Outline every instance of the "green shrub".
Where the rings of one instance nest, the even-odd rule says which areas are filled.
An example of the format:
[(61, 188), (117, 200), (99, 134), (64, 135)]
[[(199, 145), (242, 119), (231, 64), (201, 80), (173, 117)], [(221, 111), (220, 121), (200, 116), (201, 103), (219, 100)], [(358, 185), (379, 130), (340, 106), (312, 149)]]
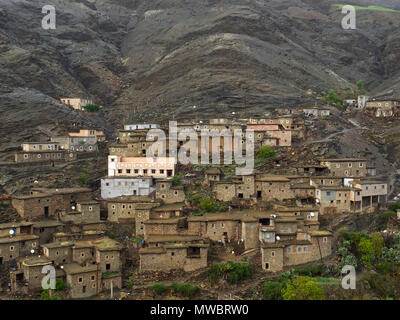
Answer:
[(270, 300), (282, 300), (282, 289), (284, 288), (284, 284), (282, 282), (276, 281), (265, 281), (263, 285), (263, 289), (262, 290), (264, 298)]
[(62, 280), (60, 279), (56, 279), (56, 291), (60, 291), (66, 288), (66, 286)]
[(395, 212), (396, 211), (398, 210), (396, 209), (400, 209), (400, 202), (395, 202), (397, 203), (394, 203), (389, 206), (390, 210)]
[(295, 271), (294, 271), (296, 275), (310, 276), (311, 277), (319, 276), (323, 275), (326, 269), (324, 265), (322, 264), (315, 264), (299, 269), (295, 269)]
[(48, 289), (41, 291), (41, 300), (58, 300), (58, 297), (54, 292), (51, 297), (50, 294), (50, 290)]
[(325, 299), (323, 290), (315, 279), (309, 277), (303, 276), (299, 276), (292, 279), (288, 280), (286, 287), (282, 289), (282, 296), (284, 300), (321, 300)]
[(217, 207), (215, 200), (211, 198), (205, 198), (199, 200), (199, 206), (203, 211), (208, 212), (215, 212)]
[(275, 155), (275, 151), (272, 147), (268, 146), (262, 146), (259, 150), (257, 154), (257, 158), (259, 159), (266, 160), (274, 157)]
[(208, 271), (211, 280), (214, 280), (218, 278), (222, 277), (227, 280), (229, 284), (235, 284), (242, 280), (244, 280), (251, 277), (252, 271), (250, 263), (244, 262), (236, 263), (231, 261), (226, 261), (228, 262), (214, 263)]
[(79, 180), (82, 185), (86, 185), (87, 183), (87, 178), (86, 174), (82, 173), (81, 173), (78, 178), (79, 178)]
[(161, 295), (166, 292), (167, 288), (167, 286), (163, 283), (157, 283), (153, 285), (152, 284), (151, 289), (155, 295)]
[(100, 107), (98, 105), (94, 104), (86, 104), (88, 105), (84, 106), (84, 109), (89, 112), (95, 112), (99, 111)]
[(193, 285), (189, 283), (181, 283), (173, 282), (172, 287), (175, 293), (179, 294), (184, 297), (188, 297), (190, 298), (197, 294), (199, 291), (199, 287), (195, 285)]

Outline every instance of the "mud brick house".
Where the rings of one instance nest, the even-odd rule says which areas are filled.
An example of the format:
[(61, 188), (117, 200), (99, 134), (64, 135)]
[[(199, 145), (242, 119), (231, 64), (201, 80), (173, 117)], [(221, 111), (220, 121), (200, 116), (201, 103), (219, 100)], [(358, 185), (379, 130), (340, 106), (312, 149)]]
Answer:
[(161, 205), (161, 201), (156, 200), (152, 197), (138, 196), (131, 196), (127, 197), (120, 197), (107, 200), (108, 214), (108, 220), (112, 222), (135, 222), (136, 236), (144, 235), (144, 222), (148, 220), (150, 216), (151, 209), (155, 208)]
[(29, 195), (17, 195), (12, 197), (12, 205), (23, 219), (46, 218), (55, 216), (57, 212), (70, 211), (73, 206), (76, 206), (77, 202), (90, 201), (92, 197), (92, 193), (91, 189), (85, 188), (62, 188), (58, 189), (42, 188), (32, 188)]
[(184, 187), (182, 186), (174, 186), (173, 184), (173, 180), (171, 179), (157, 179), (156, 182), (156, 190), (155, 195), (156, 199), (161, 199), (165, 204), (171, 203), (184, 202), (186, 197), (185, 194)]
[(284, 116), (277, 116), (279, 117), (269, 118), (253, 118), (247, 119), (247, 124), (250, 125), (280, 125), (286, 130), (290, 130), (293, 123), (293, 119), (292, 117)]
[(317, 108), (305, 108), (304, 110), (303, 108), (303, 112), (306, 116), (323, 117), (327, 117), (330, 115), (330, 111), (329, 109)]
[(349, 182), (349, 185), (352, 189), (350, 193), (350, 201), (351, 211), (356, 212), (362, 212), (366, 210), (372, 210), (379, 205), (385, 206), (387, 201), (388, 188), (387, 184), (384, 180), (376, 179), (355, 179)]
[(33, 234), (32, 223), (24, 222), (18, 223), (10, 223), (0, 224), (0, 265), (6, 262), (15, 261), (17, 258), (26, 256), (32, 254), (31, 249), (36, 251), (39, 247), (39, 237)]
[(46, 162), (54, 161), (71, 161), (76, 160), (77, 157), (75, 153), (60, 149), (60, 143), (56, 142), (50, 142), (46, 143), (38, 142), (29, 142), (22, 144), (22, 151), (18, 151), (14, 154), (14, 158), (16, 163), (32, 162), (41, 162), (48, 161)]
[(342, 186), (344, 183), (344, 179), (348, 177), (339, 177), (333, 176), (327, 175), (329, 176), (322, 176), (314, 177), (310, 177), (310, 184), (314, 186)]
[(394, 99), (372, 99), (366, 102), (366, 111), (368, 112), (372, 112), (377, 117), (389, 117), (396, 116), (399, 114), (400, 100)]
[(313, 206), (291, 207), (278, 205), (274, 205), (274, 212), (281, 217), (289, 217), (294, 218), (302, 217), (298, 221), (298, 228), (307, 231), (312, 231), (319, 230), (319, 226), (320, 224), (318, 220), (319, 216), (319, 207)]
[(72, 210), (65, 211), (58, 214), (59, 219), (63, 221), (71, 221), (76, 223), (83, 222), (91, 222), (100, 221), (100, 203), (96, 201), (92, 200), (90, 201), (83, 201), (77, 202), (76, 208), (75, 205)]
[[(95, 130), (86, 130), (81, 133), (69, 133), (65, 136), (58, 136), (50, 138), (53, 141), (58, 141), (58, 142), (63, 150), (75, 151), (77, 152), (88, 151), (90, 152), (98, 150), (98, 138)], [(89, 135), (89, 131), (93, 133)], [(87, 136), (82, 134), (88, 134)]]
[[(148, 130), (139, 130), (135, 131), (127, 130), (119, 130), (117, 140), (121, 145), (125, 145), (129, 143), (133, 143), (136, 144), (143, 141), (143, 142), (146, 141), (146, 138)], [(113, 152), (118, 152), (118, 150), (113, 150)], [(110, 153), (111, 154), (112, 149), (109, 149)]]
[(310, 185), (309, 181), (308, 183), (303, 183), (291, 184), (290, 188), (291, 188), (294, 200), (295, 199), (301, 201), (302, 204), (313, 203), (315, 203), (315, 186)]
[(65, 104), (73, 108), (73, 109), (83, 111), (85, 106), (89, 104), (93, 104), (93, 101), (88, 99), (74, 98), (60, 98), (60, 101)]
[(228, 179), (220, 180), (222, 181), (213, 182), (212, 189), (213, 194), (216, 199), (222, 201), (230, 201), (235, 198), (240, 199), (252, 199), (255, 195), (255, 175), (245, 175), (241, 176), (235, 176)]
[(320, 164), (325, 166), (329, 169), (332, 176), (345, 177), (366, 177), (367, 163), (366, 159), (342, 158), (336, 159), (321, 159)]
[(255, 141), (261, 140), (261, 145), (275, 146), (279, 146), (286, 147), (291, 146), (292, 140), (292, 131), (289, 129), (286, 130), (282, 125), (278, 124), (247, 124), (247, 130), (254, 130), (255, 138), (254, 136)]
[(277, 241), (263, 244), (261, 248), (262, 260), (262, 267), (265, 271), (272, 272), (278, 272), (283, 271), (285, 267), (290, 267), (316, 261), (321, 261), (332, 254), (332, 233), (328, 231), (311, 231), (303, 235), (303, 239), (297, 239), (289, 241)]
[(42, 244), (48, 243), (52, 241), (54, 232), (55, 233), (64, 231), (64, 227), (65, 227), (63, 223), (55, 220), (43, 220), (41, 221), (37, 221), (33, 222), (32, 229), (33, 227), (33, 234), (34, 234), (39, 237), (39, 243)]
[[(68, 135), (70, 138), (74, 138), (78, 139), (83, 138), (95, 138), (97, 142), (104, 142), (106, 139), (106, 137), (103, 131), (99, 131), (94, 129), (81, 129), (78, 131), (72, 131), (68, 133)], [(74, 140), (73, 143), (75, 142)]]
[(44, 257), (34, 256), (30, 256), (32, 257), (27, 257), (18, 262), (18, 269), (10, 272), (11, 293), (22, 292), (26, 293), (31, 292), (37, 292), (42, 291), (42, 282), (43, 276), (42, 271), (43, 267), (47, 265), (51, 265), (51, 261)]
[(149, 220), (144, 221), (144, 234), (145, 240), (149, 235), (160, 234), (164, 235), (169, 234), (177, 234), (187, 231), (187, 226), (186, 219), (183, 212), (185, 206), (184, 203), (173, 203), (169, 204), (165, 204), (158, 207), (152, 209), (150, 213)]
[(139, 177), (144, 176), (156, 178), (164, 178), (171, 177), (175, 175), (175, 158), (171, 157), (157, 157), (153, 158), (147, 157), (132, 157), (108, 156), (108, 176), (112, 177), (116, 176)]
[(147, 247), (139, 249), (140, 263), (139, 272), (154, 271), (160, 271), (181, 270), (188, 272), (207, 267), (207, 257), (209, 244), (204, 241), (201, 237), (190, 235), (152, 235), (145, 241), (148, 243)]
[(326, 166), (317, 164), (309, 164), (311, 165), (307, 165), (297, 166), (294, 170), (295, 172), (300, 175), (311, 176), (326, 176), (330, 174), (329, 170)]
[(257, 199), (260, 199), (270, 201), (276, 200), (281, 201), (293, 198), (293, 193), (291, 189), (291, 181), (288, 177), (284, 176), (266, 176), (264, 177), (256, 178), (256, 193)]
[(75, 244), (71, 241), (64, 241), (60, 242), (53, 242), (41, 245), (43, 252), (44, 256), (50, 260), (53, 266), (58, 267), (65, 264), (71, 263), (73, 262), (72, 249)]
[(98, 278), (100, 277), (97, 265), (88, 265), (82, 266), (77, 263), (72, 263), (62, 266), (66, 276), (66, 283), (69, 288), (70, 294), (71, 299), (84, 298), (88, 298), (96, 295), (100, 292), (98, 288), (101, 280)]
[(209, 184), (213, 182), (219, 181), (221, 180), (221, 176), (222, 174), (221, 169), (220, 169), (216, 167), (210, 167), (206, 169), (204, 173), (205, 175), (205, 184), (211, 185)]
[(350, 204), (351, 206), (350, 200), (351, 188), (346, 186), (320, 186), (316, 188), (316, 196), (317, 202), (320, 206), (320, 214), (333, 214), (346, 212), (350, 212)]
[(127, 177), (106, 177), (101, 180), (101, 196), (103, 199), (107, 199), (124, 196), (148, 196), (154, 189), (153, 184), (153, 178), (149, 177)]

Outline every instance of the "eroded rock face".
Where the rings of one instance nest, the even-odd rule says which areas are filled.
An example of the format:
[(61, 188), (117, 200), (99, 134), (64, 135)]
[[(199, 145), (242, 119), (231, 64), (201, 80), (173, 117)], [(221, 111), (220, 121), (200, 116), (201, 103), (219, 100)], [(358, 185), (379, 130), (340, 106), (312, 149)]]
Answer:
[[(88, 119), (110, 130), (114, 124), (120, 122), (134, 107), (153, 118), (159, 114), (165, 117), (183, 115), (188, 116), (194, 110), (186, 110), (185, 106), (199, 105), (197, 112), (213, 114), (228, 112), (231, 108), (259, 111), (269, 107), (310, 101), (305, 92), (309, 89), (320, 92), (334, 88), (339, 89), (362, 78), (370, 89), (377, 87), (376, 93), (386, 92), (400, 93), (398, 63), (399, 59), (399, 13), (361, 11), (357, 13), (357, 31), (344, 31), (341, 27), (342, 12), (332, 5), (337, 1), (295, 0), (246, 1), (242, 0), (200, 1), (168, 0), (157, 1), (131, 0), (52, 0), (57, 12), (57, 30), (45, 30), (41, 28), (42, 10), (45, 0), (3, 0), (0, 4), (0, 93), (2, 97), (0, 126), (3, 133), (12, 133), (17, 126), (33, 126), (60, 118), (73, 122), (82, 116), (57, 104), (57, 99), (62, 96), (90, 96), (105, 107), (106, 112)], [(400, 6), (396, 1), (386, 0), (367, 3), (395, 8)], [(365, 1), (358, 0), (360, 5), (365, 5)]]

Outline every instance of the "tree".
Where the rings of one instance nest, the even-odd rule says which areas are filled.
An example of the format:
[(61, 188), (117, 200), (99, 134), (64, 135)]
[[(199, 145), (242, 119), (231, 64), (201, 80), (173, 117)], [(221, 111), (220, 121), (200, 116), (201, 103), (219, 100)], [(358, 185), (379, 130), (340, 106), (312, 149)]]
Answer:
[(282, 290), (284, 286), (285, 285), (281, 282), (277, 281), (265, 281), (263, 285), (263, 289), (262, 290), (264, 298), (270, 300), (281, 300), (282, 298)]
[(298, 276), (294, 278), (287, 281), (286, 287), (282, 291), (282, 296), (284, 300), (324, 300), (325, 298), (323, 290), (317, 282), (317, 281), (310, 277), (304, 276)]
[(262, 146), (259, 150), (258, 155), (257, 153), (257, 158), (260, 159), (264, 159), (264, 160), (272, 158), (275, 156), (275, 150), (269, 146)]
[(342, 105), (343, 102), (342, 101), (336, 93), (332, 90), (330, 90), (327, 95), (326, 97), (326, 101), (334, 105)]
[(95, 112), (99, 111), (100, 107), (98, 105), (94, 104), (86, 104), (88, 105), (84, 106), (84, 109), (89, 112)]
[(362, 95), (366, 93), (366, 92), (363, 85), (363, 81), (362, 80), (358, 80), (360, 81), (357, 81), (356, 86), (357, 84), (358, 93)]

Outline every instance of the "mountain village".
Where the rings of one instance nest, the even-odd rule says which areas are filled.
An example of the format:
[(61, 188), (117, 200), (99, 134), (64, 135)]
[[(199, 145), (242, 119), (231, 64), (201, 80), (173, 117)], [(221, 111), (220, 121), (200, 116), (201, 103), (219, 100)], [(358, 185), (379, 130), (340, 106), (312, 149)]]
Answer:
[[(25, 141), (15, 155), (15, 165), (53, 166), (98, 156), (107, 166), (107, 172), (99, 182), (99, 190), (83, 186), (65, 187), (44, 187), (36, 180), (25, 194), (3, 194), (1, 204), (13, 213), (0, 224), (0, 262), (2, 273), (2, 293), (13, 296), (29, 296), (42, 291), (43, 267), (54, 266), (57, 282), (66, 285), (66, 298), (122, 297), (132, 293), (136, 286), (131, 275), (151, 278), (154, 283), (164, 274), (164, 279), (174, 280), (174, 271), (183, 276), (205, 271), (215, 262), (250, 260), (255, 268), (267, 276), (275, 276), (293, 267), (330, 261), (335, 253), (335, 230), (327, 226), (321, 227), (321, 217), (347, 215), (371, 215), (385, 207), (394, 194), (394, 183), (381, 175), (375, 164), (361, 157), (314, 156), (310, 154), (295, 162), (291, 161), (291, 151), (311, 136), (315, 120), (323, 121), (332, 117), (332, 107), (279, 108), (269, 118), (258, 115), (245, 119), (230, 114), (226, 118), (178, 121), (178, 131), (191, 127), (201, 141), (201, 129), (221, 130), (251, 130), (254, 144), (255, 167), (252, 173), (240, 175), (235, 174), (235, 164), (179, 164), (170, 149), (164, 157), (150, 157), (146, 154), (154, 141), (149, 141), (148, 134), (153, 129), (168, 131), (167, 123), (128, 123), (116, 131), (116, 138), (109, 142), (104, 133), (94, 128), (83, 127), (62, 136), (53, 136), (43, 141)], [(372, 117), (395, 117), (399, 115), (400, 104), (399, 100), (375, 100), (364, 96), (355, 101), (349, 101), (349, 106)], [(81, 111), (91, 100), (66, 98), (61, 101)], [(226, 140), (221, 139), (221, 145), (209, 147), (212, 154), (221, 153)], [(177, 151), (184, 147), (184, 141), (177, 141)], [(246, 147), (246, 137), (242, 134), (241, 145)], [(217, 257), (210, 252), (219, 249)], [(262, 155), (267, 150), (271, 155)]]

